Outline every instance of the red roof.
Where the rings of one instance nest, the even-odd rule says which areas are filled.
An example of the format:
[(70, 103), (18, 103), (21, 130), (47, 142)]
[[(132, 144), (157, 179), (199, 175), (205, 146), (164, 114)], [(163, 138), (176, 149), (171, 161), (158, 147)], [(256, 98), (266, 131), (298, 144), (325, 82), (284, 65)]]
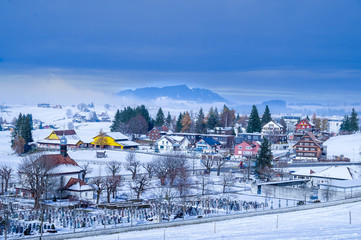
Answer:
[(43, 155), (39, 157), (36, 161), (43, 161), (50, 165), (51, 168), (53, 168), (59, 165), (63, 164), (70, 165), (79, 166), (76, 162), (67, 155), (67, 157), (62, 156), (64, 155), (58, 154), (54, 154), (56, 155)]
[(81, 187), (82, 186), (87, 185), (85, 182), (80, 179), (72, 178), (71, 178), (68, 182), (64, 188), (67, 189), (76, 184), (79, 183)]

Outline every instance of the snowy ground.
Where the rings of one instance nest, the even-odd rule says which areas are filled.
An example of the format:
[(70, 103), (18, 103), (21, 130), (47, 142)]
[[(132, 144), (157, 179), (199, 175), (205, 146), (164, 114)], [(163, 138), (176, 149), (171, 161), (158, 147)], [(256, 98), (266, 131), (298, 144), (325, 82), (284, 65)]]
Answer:
[(328, 157), (344, 155), (346, 157), (351, 159), (351, 161), (360, 162), (361, 160), (361, 133), (357, 133), (355, 134), (349, 135), (345, 135), (333, 137), (326, 141), (324, 144), (327, 148)]
[[(181, 239), (256, 239), (347, 239), (361, 239), (361, 215), (357, 213), (361, 211), (360, 203), (347, 204), (331, 207), (280, 214), (278, 216), (278, 229), (277, 226), (277, 214), (223, 221), (214, 223), (209, 223), (186, 226), (131, 232), (109, 235), (81, 238), (81, 240), (105, 240), (128, 239), (136, 240), (145, 239), (149, 240), (170, 239), (174, 240)], [(352, 224), (349, 223), (349, 213), (351, 210)]]

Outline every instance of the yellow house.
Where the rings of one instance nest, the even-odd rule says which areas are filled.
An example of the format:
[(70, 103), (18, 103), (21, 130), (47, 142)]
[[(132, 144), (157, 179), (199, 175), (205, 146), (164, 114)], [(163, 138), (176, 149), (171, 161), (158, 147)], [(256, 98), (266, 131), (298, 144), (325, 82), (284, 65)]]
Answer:
[(58, 148), (60, 145), (60, 140), (63, 135), (67, 138), (67, 143), (68, 147), (73, 148), (78, 148), (83, 143), (79, 138), (74, 130), (56, 130), (58, 131), (53, 131), (49, 136), (42, 140), (37, 141), (38, 147), (41, 148)]
[(131, 141), (128, 140), (128, 137), (123, 134), (119, 132), (107, 132), (109, 133), (105, 133), (99, 134), (94, 138), (93, 137), (94, 141), (90, 143), (96, 148), (117, 149), (131, 149), (138, 148), (139, 144), (135, 142)]

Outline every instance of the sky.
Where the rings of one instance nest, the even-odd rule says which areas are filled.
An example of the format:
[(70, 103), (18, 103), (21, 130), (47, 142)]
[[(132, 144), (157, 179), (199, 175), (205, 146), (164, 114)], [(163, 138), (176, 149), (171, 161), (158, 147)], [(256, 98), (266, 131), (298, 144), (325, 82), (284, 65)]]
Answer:
[[(257, 103), (265, 100), (282, 99), (292, 102), (356, 102), (361, 93), (361, 0), (337, 1), (306, 1), (268, 0), (188, 1), (154, 1), (78, 0), (31, 1), (5, 0), (0, 3), (0, 102), (24, 102), (30, 100), (39, 101), (53, 97), (54, 101), (61, 97), (75, 100), (92, 99), (98, 94), (104, 98), (121, 90), (149, 86), (163, 86), (186, 84), (191, 87), (207, 88), (236, 103), (251, 102)], [(42, 97), (41, 93), (53, 89), (59, 96), (51, 94)]]

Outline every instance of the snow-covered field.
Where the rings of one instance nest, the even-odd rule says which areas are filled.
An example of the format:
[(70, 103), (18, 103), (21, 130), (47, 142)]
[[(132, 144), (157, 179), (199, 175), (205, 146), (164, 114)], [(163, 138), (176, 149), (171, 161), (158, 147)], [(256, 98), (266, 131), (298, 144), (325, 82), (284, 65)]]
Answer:
[(360, 162), (361, 160), (361, 133), (358, 133), (350, 135), (345, 135), (333, 137), (326, 141), (324, 144), (327, 148), (328, 155), (329, 157), (336, 156), (344, 155), (346, 157), (351, 159), (351, 161), (355, 161)]
[[(208, 223), (162, 229), (157, 229), (116, 234), (81, 238), (81, 240), (105, 240), (128, 239), (136, 240), (145, 239), (149, 240), (170, 239), (174, 240), (181, 239), (257, 239), (261, 240), (280, 239), (361, 239), (361, 216), (359, 213), (361, 209), (360, 203), (352, 203), (338, 206), (287, 213), (278, 214), (278, 229), (277, 226), (277, 214), (252, 217), (233, 220), (222, 221), (214, 223)], [(349, 213), (351, 210), (351, 225), (349, 221)]]

